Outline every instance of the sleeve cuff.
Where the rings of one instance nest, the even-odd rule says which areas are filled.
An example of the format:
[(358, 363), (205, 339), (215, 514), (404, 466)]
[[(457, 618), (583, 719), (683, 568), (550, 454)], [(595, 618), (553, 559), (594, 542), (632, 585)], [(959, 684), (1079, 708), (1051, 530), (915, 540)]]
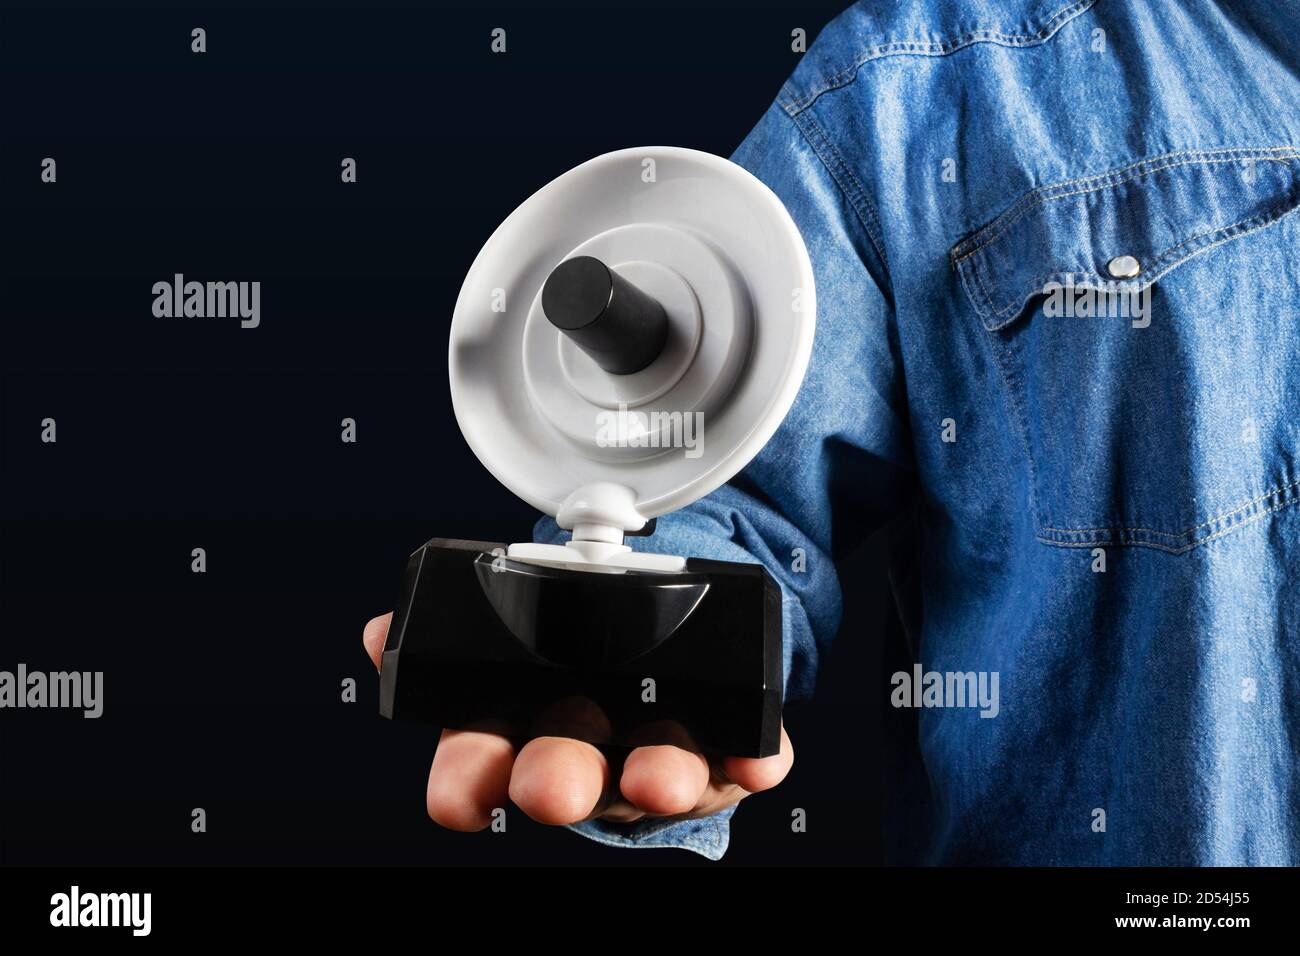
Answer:
[(592, 820), (572, 825), (568, 828), (598, 843), (621, 848), (673, 848), (689, 850), (714, 861), (720, 860), (729, 845), (730, 820), (737, 807), (733, 805), (705, 818), (674, 822), (649, 819), (626, 824)]

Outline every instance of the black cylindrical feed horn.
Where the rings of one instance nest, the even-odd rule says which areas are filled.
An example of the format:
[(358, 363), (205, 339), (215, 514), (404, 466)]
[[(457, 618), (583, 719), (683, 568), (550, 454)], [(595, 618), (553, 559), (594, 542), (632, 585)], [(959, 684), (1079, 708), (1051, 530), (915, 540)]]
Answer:
[(561, 262), (548, 277), (542, 290), (542, 308), (551, 324), (568, 336), (606, 371), (615, 374), (630, 374), (644, 369), (660, 355), (667, 337), (668, 319), (660, 303), (594, 257), (580, 256)]

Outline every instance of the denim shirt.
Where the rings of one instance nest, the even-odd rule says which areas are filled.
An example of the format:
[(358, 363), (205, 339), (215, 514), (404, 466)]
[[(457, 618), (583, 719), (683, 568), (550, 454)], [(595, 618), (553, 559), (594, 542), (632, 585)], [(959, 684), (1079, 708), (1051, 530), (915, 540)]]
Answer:
[[(788, 699), (810, 695), (821, 655), (836, 635), (842, 596), (833, 561), (914, 501), (918, 618), (908, 640), (923, 673), (997, 675), (996, 715), (912, 688), (879, 687), (918, 708), (920, 750), (934, 811), (913, 863), (1124, 865), (1300, 864), (1300, 327), (1300, 35), (1297, 4), (1092, 0), (914, 0), (856, 5), (827, 26), (734, 158), (777, 192), (801, 230), (814, 264), (819, 309), (813, 359), (796, 403), (777, 435), (737, 479), (632, 542), (639, 549), (764, 563), (783, 589)], [(726, 849), (729, 813), (687, 823), (579, 824), (586, 836), (624, 846), (683, 846), (717, 859)], [(538, 537), (556, 539), (554, 522), (541, 522)]]

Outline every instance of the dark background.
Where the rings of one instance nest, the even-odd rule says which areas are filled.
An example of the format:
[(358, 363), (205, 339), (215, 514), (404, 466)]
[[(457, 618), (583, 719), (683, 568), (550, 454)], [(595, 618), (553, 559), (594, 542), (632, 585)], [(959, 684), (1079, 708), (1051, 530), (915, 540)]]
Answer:
[[(445, 383), (448, 322), (465, 269), (497, 224), (533, 191), (590, 156), (628, 146), (671, 143), (728, 155), (760, 117), (797, 61), (789, 32), (803, 26), (811, 40), (842, 4), (662, 3), (640, 7), (584, 5), (300, 9), (281, 3), (242, 9), (81, 9), (61, 4), (0, 13), (0, 519), (0, 669), (105, 671), (105, 715), (95, 722), (68, 711), (0, 711), (0, 855), (6, 863), (694, 862), (692, 854), (613, 851), (511, 813), (507, 834), (445, 833), (424, 816), (424, 787), (436, 732), (378, 718), (375, 677), (359, 643), (363, 622), (391, 607), (407, 553), (431, 536), (525, 541), (537, 515), (493, 480), (461, 439)], [(884, 752), (882, 691), (888, 617), (880, 541), (850, 560), (847, 616), (814, 703), (787, 709), (798, 761), (782, 788), (747, 801), (734, 820), (729, 862), (875, 862), (882, 858)], [(155, 319), (151, 286), (179, 272), (198, 280), (262, 281), (261, 327), (241, 330), (237, 319)], [(340, 183), (341, 158), (357, 158), (358, 184)], [(507, 29), (508, 54), (489, 53), (489, 32)], [(207, 29), (208, 53), (190, 53), (190, 29)], [(208, 833), (190, 833), (191, 808), (207, 809)], [(57, 159), (58, 183), (40, 183), (40, 160)], [(358, 443), (340, 442), (341, 418), (357, 419)], [(807, 810), (808, 833), (790, 833), (791, 808)], [(207, 574), (190, 573), (192, 548), (207, 549)], [(357, 678), (359, 702), (340, 702), (343, 678)], [(44, 417), (57, 419), (57, 445), (39, 441)]]

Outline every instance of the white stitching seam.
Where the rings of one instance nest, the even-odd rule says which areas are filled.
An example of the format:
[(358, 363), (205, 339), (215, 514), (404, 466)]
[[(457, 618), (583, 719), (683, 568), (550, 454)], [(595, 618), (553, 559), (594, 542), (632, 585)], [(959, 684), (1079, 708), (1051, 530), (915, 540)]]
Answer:
[[(811, 114), (801, 114), (790, 118), (792, 122), (814, 154), (835, 182), (855, 212), (876, 252), (887, 275), (889, 267), (878, 216), (860, 180), (827, 136), (821, 126)], [(846, 188), (839, 180), (840, 174), (848, 178), (851, 189)]]
[(822, 80), (820, 86), (801, 97), (791, 98), (781, 105), (791, 117), (804, 110), (823, 94), (851, 82), (863, 65), (873, 60), (896, 55), (946, 56), (966, 47), (984, 42), (1013, 47), (1037, 45), (1049, 39), (1065, 22), (1094, 5), (1098, 0), (1079, 0), (1059, 9), (1048, 18), (1039, 30), (1031, 34), (1008, 34), (995, 30), (975, 30), (939, 43), (920, 41), (895, 41), (869, 47), (849, 66)]
[[(1300, 502), (1300, 497), (1293, 497), (1288, 500), (1253, 514), (1209, 536), (1193, 540), (1179, 547), (1174, 547), (1154, 542), (1142, 541), (1121, 542), (1117, 544), (1137, 547), (1146, 547), (1174, 554), (1182, 554), (1208, 542), (1216, 540), (1252, 523), (1267, 515), (1292, 506)], [(1038, 535), (1036, 539), (1042, 543), (1060, 547), (1075, 548), (1113, 544), (1109, 530), (1105, 537), (1085, 542), (1077, 542), (1063, 541)], [(1127, 529), (1114, 529), (1120, 531)]]
[[(1216, 165), (1240, 160), (1244, 154), (1267, 161), (1287, 162), (1300, 157), (1300, 150), (1289, 146), (1262, 148), (1241, 148), (1205, 151), (1185, 151), (1151, 158), (1101, 174), (1040, 187), (1021, 199), (992, 223), (954, 248), (951, 255), (955, 266), (1003, 236), (1014, 223), (1033, 210), (1052, 201), (1098, 191), (1161, 171), (1186, 165)], [(1057, 191), (1086, 182), (1094, 182), (1088, 188), (1062, 192)], [(1138, 172), (1140, 167), (1155, 163), (1161, 164)], [(1163, 162), (1177, 157), (1184, 157), (1175, 162)]]
[(1259, 496), (1248, 501), (1234, 509), (1222, 513), (1202, 523), (1177, 532), (1165, 532), (1147, 528), (1114, 526), (1102, 528), (1062, 529), (1045, 526), (1039, 530), (1063, 534), (1080, 534), (1109, 533), (1116, 530), (1144, 533), (1174, 538), (1184, 537), (1211, 525), (1219, 523), (1259, 503), (1275, 497), (1286, 497), (1285, 493), (1300, 486), (1300, 479), (1285, 485), (1280, 485)]
[[(1277, 222), (1300, 209), (1300, 203), (1278, 212), (1274, 210), (1244, 219), (1226, 226), (1208, 230), (1171, 247), (1159, 256), (1151, 266), (1151, 274), (1140, 283), (1122, 284), (1123, 288), (1137, 292), (1149, 287), (1189, 259), (1212, 250), (1225, 243), (1243, 237)], [(1027, 283), (1026, 287), (1041, 290), (1048, 280), (1054, 277), (1078, 274), (1090, 279), (1093, 275), (1085, 270), (1079, 270), (1075, 273), (1053, 272)], [(993, 314), (995, 318), (1004, 319), (1019, 312), (1024, 306), (1024, 300), (1014, 301)], [(1194, 246), (1187, 254), (1179, 257), (1182, 250), (1189, 246)], [(990, 310), (994, 308), (985, 291), (985, 298)], [(1201, 246), (1195, 246), (1196, 242), (1208, 242)], [(1207, 241), (1214, 237), (1220, 237), (1211, 243)], [(971, 268), (978, 276), (979, 268)], [(1007, 323), (1003, 322), (996, 328), (1001, 328)]]

